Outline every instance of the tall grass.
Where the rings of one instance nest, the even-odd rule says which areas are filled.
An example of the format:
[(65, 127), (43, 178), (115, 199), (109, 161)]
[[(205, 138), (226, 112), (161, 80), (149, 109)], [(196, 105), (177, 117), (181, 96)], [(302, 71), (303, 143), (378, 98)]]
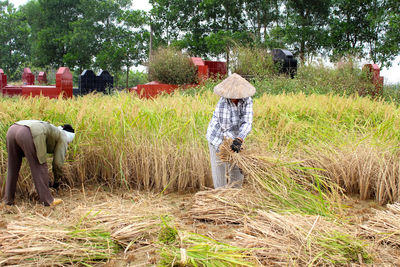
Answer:
[[(83, 183), (99, 183), (112, 188), (131, 188), (179, 191), (192, 190), (211, 185), (208, 150), (205, 135), (207, 126), (218, 99), (211, 91), (215, 82), (209, 82), (190, 94), (177, 93), (171, 96), (163, 96), (153, 100), (142, 100), (130, 94), (122, 93), (110, 96), (90, 95), (69, 100), (40, 98), (0, 98), (0, 165), (2, 186), (5, 182), (7, 157), (5, 139), (7, 129), (16, 121), (23, 119), (38, 119), (48, 121), (56, 125), (71, 123), (76, 129), (76, 138), (69, 148), (65, 181), (71, 186), (77, 186)], [(352, 95), (345, 97), (335, 94), (308, 94), (301, 93), (263, 94), (255, 97), (253, 130), (245, 141), (245, 145), (261, 152), (270, 152), (298, 162), (303, 161), (308, 165), (303, 167), (315, 167), (325, 170), (322, 175), (337, 181), (336, 173), (331, 167), (335, 164), (342, 169), (350, 170), (356, 166), (359, 176), (355, 177), (353, 171), (334, 170), (343, 173), (338, 182), (350, 193), (360, 193), (367, 198), (377, 198), (381, 203), (398, 201), (398, 186), (396, 158), (400, 138), (399, 125), (399, 110), (395, 104)], [(19, 191), (26, 195), (34, 194), (29, 169), (24, 163), (19, 183)], [(360, 154), (352, 153), (362, 146), (365, 151), (371, 151), (368, 164), (353, 164)], [(353, 179), (365, 179), (356, 187), (345, 187)], [(371, 179), (367, 175), (373, 175), (375, 169), (382, 173)], [(295, 80), (285, 80), (287, 85)], [(261, 92), (263, 88), (256, 84), (257, 88)], [(314, 81), (317, 87), (320, 82)], [(389, 177), (386, 173), (392, 173)]]

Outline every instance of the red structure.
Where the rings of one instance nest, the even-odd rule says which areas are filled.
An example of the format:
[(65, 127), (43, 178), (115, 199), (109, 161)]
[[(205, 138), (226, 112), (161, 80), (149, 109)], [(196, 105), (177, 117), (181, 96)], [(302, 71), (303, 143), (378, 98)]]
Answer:
[(138, 94), (141, 98), (151, 98), (163, 93), (167, 93), (169, 94), (173, 92), (174, 90), (178, 88), (178, 85), (164, 84), (154, 81), (151, 82), (146, 84), (141, 85), (137, 85), (136, 89), (135, 89)]
[(369, 78), (370, 76), (371, 81), (375, 86), (375, 91), (370, 94), (373, 96), (381, 95), (382, 93), (384, 81), (384, 77), (380, 76), (380, 69), (378, 65), (376, 64), (365, 64), (363, 68), (363, 71), (367, 72), (368, 76)]
[(208, 71), (208, 67), (207, 67), (202, 59), (198, 57), (192, 57), (191, 60), (197, 68), (197, 75), (198, 81), (199, 83), (207, 79), (208, 77), (209, 72)]
[(38, 83), (41, 84), (47, 84), (47, 76), (45, 72), (39, 72), (37, 79)]
[[(58, 98), (62, 94), (64, 98), (71, 98), (73, 90), (72, 75), (67, 67), (60, 67), (56, 74), (56, 86), (25, 85), (18, 86), (16, 85), (7, 85), (6, 77), (1, 69), (0, 75), (1, 80), (4, 81), (4, 77), (6, 82), (2, 82), (0, 85), (0, 91), (3, 95), (8, 96), (20, 96), (18, 95), (27, 96), (40, 96), (40, 95), (52, 98)], [(28, 77), (26, 81), (28, 82), (31, 79), (29, 74), (30, 70), (25, 72), (24, 70), (25, 77)]]
[(2, 84), (5, 85), (7, 84), (7, 77), (4, 73), (3, 69), (0, 69), (0, 77), (1, 75), (0, 80), (0, 89), (2, 88)]
[(33, 74), (30, 69), (31, 68), (24, 68), (24, 71), (22, 75), (22, 80), (25, 86), (26, 85), (34, 85), (34, 82), (35, 78)]
[(223, 77), (227, 75), (227, 71), (226, 62), (212, 61), (204, 61), (205, 64), (208, 68), (208, 76), (211, 77), (216, 77), (221, 76)]
[[(208, 78), (221, 77), (225, 76), (227, 73), (226, 64), (225, 62), (209, 61), (205, 61), (201, 58), (197, 57), (192, 57), (191, 59), (194, 64), (197, 68), (197, 72), (198, 84), (185, 85), (186, 88), (194, 87), (203, 82)], [(166, 84), (160, 83), (156, 81), (153, 81), (146, 84), (138, 85), (130, 90), (135, 92), (142, 98), (151, 98), (156, 96), (162, 93), (167, 93), (169, 94), (176, 90), (179, 86), (177, 85)]]

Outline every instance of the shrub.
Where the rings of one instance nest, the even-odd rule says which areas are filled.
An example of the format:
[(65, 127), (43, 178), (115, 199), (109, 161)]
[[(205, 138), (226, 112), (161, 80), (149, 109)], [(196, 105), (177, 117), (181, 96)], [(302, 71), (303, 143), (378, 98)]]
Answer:
[(187, 55), (173, 48), (170, 47), (166, 48), (160, 48), (151, 56), (148, 67), (149, 75), (149, 80), (155, 80), (163, 83), (172, 84), (186, 84), (195, 83), (197, 78), (197, 70), (194, 64)]
[(271, 54), (265, 49), (261, 48), (236, 47), (233, 51), (232, 64), (232, 71), (240, 75), (245, 76), (252, 76), (256, 78), (260, 78), (270, 76), (277, 72), (273, 62)]

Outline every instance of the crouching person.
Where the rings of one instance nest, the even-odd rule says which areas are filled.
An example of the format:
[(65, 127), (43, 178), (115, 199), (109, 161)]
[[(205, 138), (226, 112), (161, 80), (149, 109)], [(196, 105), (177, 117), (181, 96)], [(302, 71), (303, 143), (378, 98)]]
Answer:
[(25, 120), (14, 123), (9, 129), (6, 137), (8, 157), (8, 171), (5, 189), (4, 200), (5, 204), (13, 206), (19, 173), (23, 157), (25, 156), (29, 164), (31, 171), (34, 185), (38, 194), (40, 202), (46, 206), (54, 206), (62, 203), (62, 199), (54, 199), (49, 189), (49, 175), (46, 160), (47, 153), (53, 154), (53, 163), (54, 185), (59, 184), (60, 180), (63, 176), (63, 166), (68, 144), (73, 140), (75, 135), (74, 130), (71, 125), (67, 124), (57, 127), (47, 122), (35, 120)]
[(231, 148), (234, 152), (239, 153), (244, 140), (251, 130), (253, 118), (253, 102), (251, 97), (256, 91), (254, 86), (253, 86), (238, 74), (232, 74), (214, 88), (214, 92), (221, 97), (215, 109), (207, 130), (207, 138), (209, 145), (211, 168), (214, 188), (226, 186), (235, 187), (241, 187), (243, 180), (243, 175), (238, 166), (231, 166), (227, 163), (222, 163), (218, 157), (217, 153), (221, 144), (225, 138), (231, 138), (233, 141)]

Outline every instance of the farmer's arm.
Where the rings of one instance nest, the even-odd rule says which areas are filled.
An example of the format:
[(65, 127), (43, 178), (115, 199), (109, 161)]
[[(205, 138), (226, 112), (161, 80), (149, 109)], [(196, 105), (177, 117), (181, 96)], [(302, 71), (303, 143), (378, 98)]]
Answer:
[(237, 138), (239, 138), (243, 143), (243, 141), (247, 136), (250, 132), (252, 128), (253, 116), (253, 102), (250, 96), (248, 99), (246, 99), (243, 105), (243, 114), (240, 120), (239, 134)]
[(60, 181), (64, 175), (63, 168), (67, 147), (66, 143), (64, 142), (58, 142), (55, 148), (53, 162), (52, 167), (53, 165), (54, 182), (60, 182)]

